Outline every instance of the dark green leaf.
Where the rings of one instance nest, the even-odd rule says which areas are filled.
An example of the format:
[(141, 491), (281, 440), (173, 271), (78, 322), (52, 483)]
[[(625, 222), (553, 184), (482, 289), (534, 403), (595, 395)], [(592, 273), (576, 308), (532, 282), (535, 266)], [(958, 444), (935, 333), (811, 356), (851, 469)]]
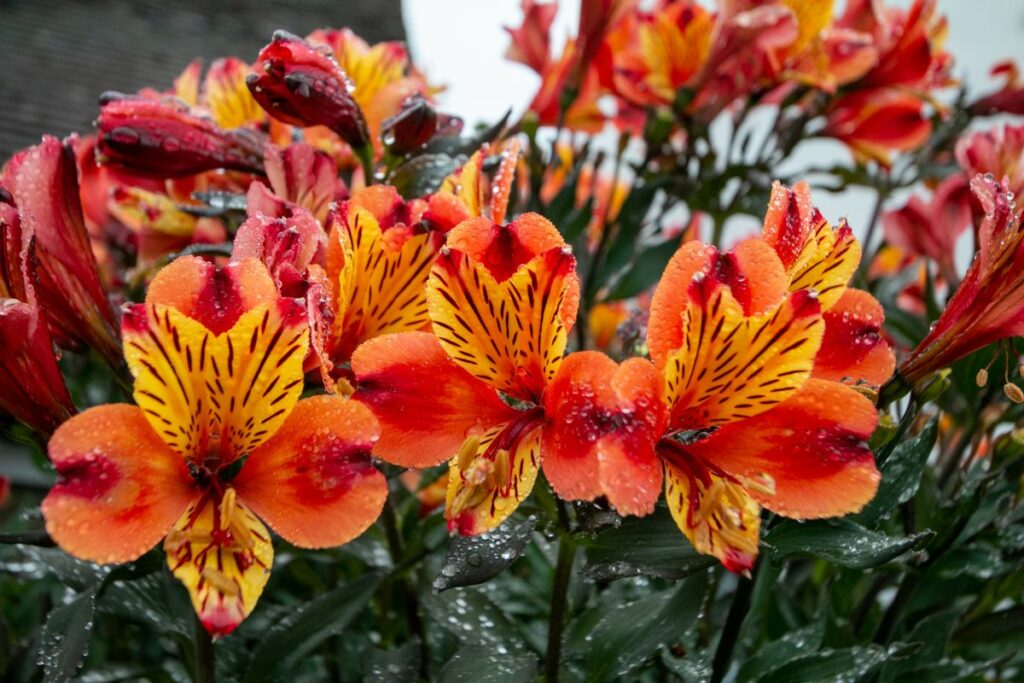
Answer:
[(765, 644), (759, 651), (744, 662), (736, 679), (741, 682), (755, 681), (780, 668), (798, 656), (806, 655), (816, 652), (821, 646), (825, 631), (825, 620), (819, 620), (803, 628), (792, 631), (779, 639)]
[(921, 648), (905, 659), (892, 661), (885, 664), (881, 676), (881, 682), (886, 683), (893, 682), (910, 670), (940, 661), (963, 609), (955, 607), (929, 615), (918, 622), (903, 640), (908, 643), (917, 643)]
[(629, 267), (614, 284), (607, 299), (612, 300), (626, 299), (637, 295), (645, 291), (654, 285), (662, 275), (669, 261), (679, 248), (681, 236), (672, 238), (655, 245), (645, 247), (635, 257)]
[(40, 635), (39, 661), (44, 668), (44, 682), (49, 683), (62, 683), (70, 680), (74, 677), (87, 653), (92, 632), (97, 596), (103, 582), (98, 582), (74, 596), (70, 601), (53, 609), (49, 614)]
[(418, 678), (420, 666), (420, 653), (418, 641), (413, 640), (401, 646), (388, 650), (382, 650), (374, 648), (367, 651), (363, 659), (364, 683), (391, 683), (395, 681), (412, 681)]
[(619, 527), (602, 531), (593, 539), (586, 542), (584, 574), (590, 578), (602, 581), (641, 575), (673, 579), (682, 578), (713, 565), (714, 559), (697, 553), (679, 530), (665, 508), (659, 507), (654, 514), (640, 518), (627, 518)]
[(923, 470), (936, 441), (937, 433), (937, 418), (931, 420), (918, 435), (896, 446), (880, 467), (882, 478), (875, 498), (858, 514), (850, 518), (866, 526), (871, 526), (889, 516), (901, 504), (911, 499), (917, 491)]
[(287, 670), (297, 660), (331, 636), (340, 633), (360, 613), (372, 596), (380, 580), (379, 575), (369, 574), (321, 595), (297, 608), (293, 614), (269, 630), (257, 646), (244, 679), (247, 683), (276, 679), (274, 674), (279, 669)]
[(485, 534), (470, 537), (454, 536), (450, 540), (446, 557), (438, 575), (433, 580), (433, 588), (437, 591), (483, 583), (499, 574), (522, 554), (529, 542), (538, 519), (532, 516), (517, 524), (509, 522)]
[(534, 680), (537, 667), (537, 658), (529, 654), (501, 654), (492, 649), (478, 645), (468, 645), (458, 650), (441, 671), (437, 679), (439, 683), (460, 683), (466, 681), (477, 683), (529, 683)]
[(773, 559), (777, 561), (793, 557), (818, 558), (856, 569), (867, 569), (884, 564), (925, 543), (933, 535), (929, 530), (912, 536), (888, 536), (882, 533), (868, 530), (849, 519), (815, 520), (805, 523), (789, 520), (781, 523), (766, 534), (763, 541)]
[(519, 653), (528, 651), (528, 645), (519, 624), (494, 602), (481, 589), (470, 587), (445, 592), (440, 594), (423, 596), (423, 603), (432, 619), (453, 635), (464, 645), (477, 645), (493, 651)]
[(404, 198), (409, 199), (425, 196), (438, 190), (443, 180), (461, 165), (462, 159), (441, 153), (436, 154), (426, 154), (412, 158), (395, 169), (390, 181)]
[(879, 646), (867, 646), (830, 650), (826, 650), (793, 659), (789, 663), (758, 679), (759, 683), (820, 683), (826, 681), (846, 681), (852, 683), (863, 680), (878, 669), (890, 655), (886, 650)]
[(588, 681), (603, 681), (626, 675), (655, 655), (661, 645), (678, 640), (695, 622), (703, 605), (709, 584), (709, 572), (700, 572), (681, 583), (677, 588), (647, 596), (636, 601), (610, 610), (594, 627), (584, 640), (583, 648), (571, 653), (582, 660)]

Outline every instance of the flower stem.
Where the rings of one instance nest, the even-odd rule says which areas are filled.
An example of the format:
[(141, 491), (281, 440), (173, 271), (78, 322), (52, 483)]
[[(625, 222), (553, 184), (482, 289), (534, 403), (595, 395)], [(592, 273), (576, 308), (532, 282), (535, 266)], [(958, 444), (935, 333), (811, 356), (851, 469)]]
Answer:
[(754, 581), (749, 578), (740, 578), (731, 603), (724, 627), (715, 652), (712, 666), (711, 683), (721, 683), (729, 669), (734, 651), (745, 619), (749, 611)]
[(558, 553), (553, 582), (549, 615), (548, 636), (545, 664), (545, 679), (547, 683), (558, 683), (561, 666), (561, 655), (563, 636), (568, 608), (568, 590), (576, 548), (574, 541), (564, 532), (559, 541)]
[(210, 635), (196, 615), (195, 620), (195, 683), (215, 683), (216, 679), (215, 672), (215, 648)]
[[(404, 577), (396, 577), (400, 588), (405, 606), (407, 623), (419, 642), (420, 664), (420, 676), (425, 680), (429, 679), (430, 652), (425, 627), (420, 614), (419, 600), (413, 587)], [(392, 562), (395, 567), (401, 566), (404, 554), (402, 541), (397, 522), (397, 517), (393, 507), (392, 498), (390, 494), (382, 510), (382, 516)]]

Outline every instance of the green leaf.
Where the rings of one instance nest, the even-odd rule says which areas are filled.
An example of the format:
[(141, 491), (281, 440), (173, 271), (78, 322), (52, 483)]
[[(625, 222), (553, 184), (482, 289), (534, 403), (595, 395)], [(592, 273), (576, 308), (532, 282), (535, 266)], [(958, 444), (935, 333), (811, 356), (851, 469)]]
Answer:
[(868, 530), (850, 519), (844, 519), (820, 520), (804, 523), (788, 520), (780, 524), (767, 533), (762, 540), (774, 560), (779, 561), (793, 557), (817, 558), (855, 569), (867, 569), (881, 565), (893, 560), (913, 549), (920, 547), (933, 536), (930, 530), (910, 536), (888, 536), (880, 532)]
[(432, 586), (437, 591), (483, 583), (496, 576), (521, 556), (530, 540), (537, 523), (536, 516), (531, 516), (517, 524), (509, 522), (485, 534), (470, 537), (456, 536), (450, 539), (446, 557), (438, 575), (433, 579)]
[(758, 652), (744, 662), (737, 676), (737, 682), (756, 681), (785, 665), (796, 657), (816, 652), (821, 646), (825, 631), (825, 621), (821, 619), (803, 628), (792, 631), (781, 638), (763, 645)]
[(908, 643), (920, 643), (920, 649), (904, 660), (899, 659), (886, 663), (882, 671), (881, 678), (882, 683), (889, 683), (898, 679), (909, 671), (941, 660), (954, 629), (963, 610), (961, 607), (954, 607), (930, 615), (920, 620), (903, 640)]
[(537, 658), (529, 654), (502, 654), (490, 648), (478, 645), (467, 645), (458, 650), (439, 673), (437, 683), (460, 683), (464, 681), (472, 681), (476, 683), (529, 683), (534, 680), (537, 668)]
[(424, 154), (410, 159), (397, 168), (392, 175), (390, 182), (406, 200), (424, 196), (438, 190), (444, 179), (458, 168), (463, 161), (458, 158), (442, 153), (435, 154)]
[(518, 654), (530, 650), (519, 623), (487, 596), (484, 589), (469, 587), (434, 595), (422, 595), (422, 603), (430, 615), (431, 619), (450, 633), (464, 645), (476, 645), (495, 652), (510, 652)]
[(619, 527), (608, 529), (597, 534), (595, 538), (586, 542), (584, 574), (593, 580), (606, 581), (641, 575), (672, 579), (683, 578), (715, 564), (714, 559), (696, 552), (680, 531), (664, 507), (658, 507), (654, 514), (645, 517), (625, 519)]
[(297, 608), (291, 616), (283, 620), (268, 631), (257, 646), (243, 680), (249, 683), (266, 680), (276, 680), (275, 673), (278, 669), (288, 670), (294, 662), (312, 650), (329, 637), (341, 633), (363, 609), (374, 593), (381, 577), (375, 574), (369, 574), (321, 595)]
[(363, 683), (389, 683), (393, 681), (410, 681), (415, 680), (419, 677), (420, 661), (419, 641), (413, 640), (398, 647), (388, 650), (372, 648), (367, 651), (363, 658)]
[(68, 602), (55, 608), (49, 613), (40, 635), (39, 660), (43, 667), (45, 683), (63, 683), (72, 679), (78, 670), (87, 653), (92, 633), (96, 604), (96, 598), (102, 586), (102, 582), (98, 582), (76, 595)]
[(850, 518), (861, 524), (871, 526), (890, 516), (899, 505), (909, 500), (916, 494), (923, 470), (936, 441), (937, 433), (937, 418), (933, 418), (917, 436), (896, 446), (880, 467), (882, 478), (877, 492), (873, 500), (859, 513)]
[(866, 647), (853, 647), (841, 649), (830, 649), (793, 659), (789, 663), (758, 679), (759, 683), (820, 683), (824, 681), (846, 681), (851, 682), (863, 680), (874, 672), (890, 657), (890, 653), (881, 647), (875, 645)]
[(681, 583), (678, 588), (653, 594), (622, 606), (609, 610), (572, 654), (583, 661), (587, 681), (603, 681), (626, 675), (655, 655), (661, 645), (679, 639), (695, 622), (701, 610), (709, 585), (709, 572), (700, 572)]

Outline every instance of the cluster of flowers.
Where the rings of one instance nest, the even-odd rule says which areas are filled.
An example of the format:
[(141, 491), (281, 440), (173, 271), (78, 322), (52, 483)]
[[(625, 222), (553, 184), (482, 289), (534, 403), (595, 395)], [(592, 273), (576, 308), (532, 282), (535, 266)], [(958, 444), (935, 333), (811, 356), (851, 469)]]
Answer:
[[(471, 536), (497, 527), (531, 493), (540, 472), (564, 500), (606, 499), (620, 514), (649, 515), (661, 496), (690, 543), (737, 573), (749, 571), (757, 555), (761, 507), (796, 520), (836, 516), (860, 509), (875, 493), (880, 477), (866, 442), (876, 427), (875, 391), (895, 372), (895, 355), (882, 333), (883, 309), (869, 293), (847, 286), (860, 265), (861, 247), (844, 221), (833, 227), (813, 205), (807, 185), (774, 185), (761, 233), (726, 250), (685, 238), (649, 298), (645, 354), (617, 362), (600, 350), (567, 351), (581, 296), (575, 256), (556, 226), (536, 212), (508, 216), (527, 175), (515, 136), (480, 148), (425, 196), (402, 196), (383, 171), (431, 146), (459, 140), (461, 123), (434, 110), (431, 87), (396, 43), (369, 46), (349, 31), (318, 31), (305, 39), (279, 32), (252, 65), (233, 58), (187, 68), (169, 92), (103, 96), (95, 137), (45, 140), (8, 161), (0, 181), (0, 407), (42, 435), (59, 480), (41, 506), (51, 538), (74, 556), (99, 562), (129, 562), (160, 542), (208, 631), (227, 635), (251, 612), (268, 578), (274, 555), (268, 526), (296, 547), (344, 545), (376, 521), (389, 487), (375, 460), (415, 469), (449, 463), (444, 511), (451, 531)], [(579, 37), (555, 60), (547, 48), (552, 6), (525, 2), (527, 22), (513, 33), (513, 55), (541, 72), (544, 84), (531, 108), (541, 122), (584, 127), (599, 120), (635, 121), (644, 108), (666, 106), (705, 120), (753, 89), (772, 99), (831, 91), (827, 130), (865, 156), (920, 143), (932, 125), (922, 110), (929, 89), (946, 82), (948, 67), (930, 2), (880, 16), (873, 3), (856, 2), (833, 24), (829, 2), (728, 3), (715, 15), (690, 2), (665, 2), (644, 13), (627, 2), (585, 2)], [(981, 175), (971, 182), (981, 215), (980, 253), (933, 333), (899, 368), (910, 384), (996, 337), (1020, 333), (1021, 216), (1005, 186)], [(73, 351), (93, 348), (129, 386), (135, 405), (101, 405), (77, 412), (58, 366), (53, 346)], [(983, 135), (962, 143), (964, 169), (1019, 176), (1000, 155), (1020, 157), (1019, 132), (1006, 132), (1017, 144)], [(614, 115), (600, 113), (597, 98), (610, 93), (617, 97)], [(544, 192), (558, 191), (558, 173), (546, 177)], [(916, 220), (909, 208), (886, 225)], [(609, 185), (603, 202), (622, 203)]]

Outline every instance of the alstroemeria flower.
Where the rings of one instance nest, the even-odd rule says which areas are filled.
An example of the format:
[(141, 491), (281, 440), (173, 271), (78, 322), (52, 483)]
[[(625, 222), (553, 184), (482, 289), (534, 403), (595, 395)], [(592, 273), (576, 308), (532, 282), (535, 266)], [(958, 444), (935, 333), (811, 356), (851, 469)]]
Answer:
[(126, 358), (135, 378), (135, 405), (107, 405), (91, 408), (63, 424), (49, 442), (49, 454), (59, 478), (42, 505), (48, 531), (61, 548), (79, 558), (104, 563), (133, 561), (162, 539), (169, 568), (189, 590), (196, 613), (211, 635), (226, 636), (251, 612), (269, 576), (273, 558), (270, 534), (261, 519), (294, 545), (313, 548), (340, 545), (361, 534), (377, 517), (388, 493), (385, 478), (371, 463), (370, 451), (380, 432), (367, 408), (339, 397), (323, 396), (299, 400), (303, 388), (302, 363), (309, 341), (303, 305), (279, 295), (265, 267), (250, 259), (219, 269), (197, 258), (184, 257), (159, 272), (148, 290), (146, 303), (129, 306), (122, 321)]
[(574, 270), (575, 260), (555, 227), (540, 215), (526, 213), (507, 225), (499, 225), (486, 218), (471, 219), (454, 228), (432, 269), (426, 294), (434, 332), (408, 332), (381, 336), (358, 347), (351, 362), (357, 381), (356, 397), (374, 410), (384, 429), (376, 454), (388, 461), (405, 466), (424, 467), (451, 460), (446, 515), (450, 529), (465, 535), (482, 533), (500, 524), (531, 491), (541, 464), (544, 424), (543, 393), (558, 369), (576, 313), (579, 285)]
[(929, 202), (916, 195), (911, 197), (903, 207), (886, 212), (881, 218), (887, 243), (896, 247), (909, 255), (931, 259), (938, 265), (940, 274), (949, 282), (957, 279), (954, 259), (958, 238), (971, 224), (971, 213), (969, 187), (965, 178), (957, 173), (943, 180), (935, 189)]
[(999, 128), (971, 133), (957, 140), (955, 151), (956, 159), (969, 178), (979, 174), (989, 174), (998, 180), (1006, 182), (1008, 189), (1016, 195), (1024, 195), (1024, 125), (1011, 125), (1007, 124)]
[(963, 279), (927, 336), (899, 367), (899, 373), (912, 386), (931, 373), (988, 344), (1001, 339), (1024, 335), (1024, 260), (1022, 215), (1006, 185), (997, 182), (990, 176), (976, 176), (971, 182), (971, 188), (985, 215), (978, 229), (978, 252)]
[(846, 281), (857, 266), (859, 252), (844, 226), (834, 231), (809, 204), (805, 186), (790, 190), (777, 186), (766, 220), (764, 239), (748, 239), (726, 254), (696, 241), (684, 244), (670, 262), (653, 298), (647, 342), (653, 362), (633, 358), (620, 365), (595, 352), (572, 353), (562, 364), (545, 397), (553, 422), (546, 433), (552, 446), (545, 451), (545, 473), (559, 496), (590, 500), (603, 494), (623, 514), (647, 514), (654, 509), (662, 485), (673, 518), (698, 551), (716, 556), (731, 571), (748, 572), (757, 554), (761, 506), (797, 520), (835, 516), (858, 510), (873, 496), (880, 477), (865, 442), (875, 428), (876, 414), (872, 401), (837, 379), (878, 382), (887, 355), (890, 373), (893, 356), (877, 336), (876, 303), (868, 294), (846, 289)]
[(227, 239), (227, 231), (218, 219), (197, 216), (181, 209), (178, 203), (166, 194), (153, 192), (130, 186), (115, 186), (108, 197), (108, 209), (112, 217), (131, 231), (137, 241), (137, 255), (139, 264), (153, 263), (165, 255), (179, 251), (193, 244), (221, 243)]
[(53, 344), (45, 318), (35, 304), (11, 298), (0, 298), (0, 412), (12, 415), (45, 438), (49, 437), (57, 427), (76, 412), (55, 358)]
[(3, 185), (10, 194), (19, 217), (21, 238), (21, 269), (26, 282), (33, 288), (37, 303), (46, 316), (55, 339), (63, 346), (71, 348), (93, 347), (114, 367), (120, 363), (121, 353), (114, 316), (101, 282), (81, 206), (76, 159), (71, 144), (46, 136), (39, 145), (20, 152), (11, 159), (5, 171)]
[(1014, 60), (1008, 60), (994, 65), (989, 74), (994, 77), (1002, 76), (1005, 80), (1003, 87), (998, 91), (984, 97), (969, 105), (968, 110), (972, 113), (980, 115), (992, 115), (1002, 113), (1024, 115), (1024, 85), (1021, 81), (1019, 68)]
[(362, 150), (371, 140), (362, 109), (353, 97), (354, 86), (346, 73), (326, 48), (314, 45), (298, 37), (283, 31), (276, 31), (271, 42), (262, 49), (252, 72), (247, 78), (247, 84), (254, 98), (271, 116), (287, 124), (303, 127), (324, 125), (338, 135), (355, 150)]
[(130, 168), (134, 173), (167, 178), (189, 176), (215, 169), (227, 169), (255, 173), (262, 172), (262, 142), (256, 132), (244, 129), (224, 130), (209, 119), (198, 115), (179, 102), (106, 93), (101, 100), (101, 109), (96, 123), (99, 134), (99, 153), (106, 159)]

